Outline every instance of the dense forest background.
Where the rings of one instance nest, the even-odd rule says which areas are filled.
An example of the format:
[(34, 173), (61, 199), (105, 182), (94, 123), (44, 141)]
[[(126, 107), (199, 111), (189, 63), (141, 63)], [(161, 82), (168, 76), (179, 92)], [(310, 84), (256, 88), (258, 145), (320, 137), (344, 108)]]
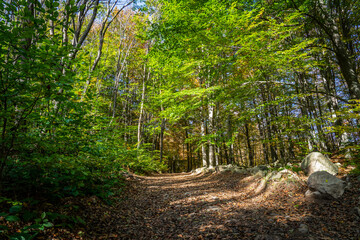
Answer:
[[(0, 206), (10, 207), (9, 211), (0, 213), (0, 217), (16, 223), (25, 205), (29, 206), (45, 196), (50, 201), (70, 196), (95, 195), (103, 199), (120, 192), (124, 183), (118, 176), (126, 171), (144, 174), (155, 172), (179, 172), (225, 164), (248, 166), (277, 163), (283, 165), (300, 161), (308, 152), (317, 151), (344, 159), (349, 163), (359, 166), (360, 56), (360, 2), (356, 0), (257, 0), (150, 0), (144, 1), (126, 0), (0, 0), (0, 191)], [(33, 229), (41, 230), (52, 225), (47, 219), (52, 217), (42, 214)], [(53, 219), (66, 216), (52, 214)], [(83, 221), (72, 217), (74, 223)], [(27, 219), (36, 217), (30, 212)], [(5, 231), (0, 225), (0, 233)], [(21, 234), (29, 234), (23, 229)]]
[(359, 68), (359, 1), (151, 1), (143, 2), (97, 1), (4, 1), (1, 5), (1, 164), (0, 169), (3, 176), (19, 167), (37, 166), (46, 171), (54, 167), (76, 171), (100, 171), (110, 172), (128, 168), (134, 171), (166, 171), (188, 171), (197, 167), (225, 164), (253, 165), (278, 161), (285, 163), (302, 157), (309, 152), (316, 150), (330, 154), (341, 153), (352, 159), (359, 148), (359, 101), (360, 97)]
[(296, 162), (313, 150), (344, 157), (349, 161), (358, 162), (360, 97), (359, 66), (360, 1), (300, 0), (260, 1), (232, 0), (228, 1), (198, 0), (101, 1), (97, 0), (3, 0), (0, 5), (0, 80), (0, 116), (1, 148), (0, 167), (2, 191), (35, 191), (49, 190), (57, 196), (77, 195), (87, 191), (105, 195), (113, 193), (105, 187), (118, 183), (117, 175), (124, 170), (140, 173), (189, 171), (198, 167), (231, 164), (250, 166), (261, 164)]

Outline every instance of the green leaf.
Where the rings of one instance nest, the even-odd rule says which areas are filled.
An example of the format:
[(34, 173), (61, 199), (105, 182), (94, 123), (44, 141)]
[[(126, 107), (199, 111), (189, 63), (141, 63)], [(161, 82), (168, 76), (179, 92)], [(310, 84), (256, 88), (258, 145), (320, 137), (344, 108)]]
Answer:
[(5, 217), (5, 220), (11, 222), (15, 222), (20, 221), (20, 218), (16, 216), (12, 215), (8, 215), (10, 216)]
[(13, 214), (17, 213), (21, 211), (22, 207), (21, 205), (14, 205), (16, 206), (12, 206), (9, 210), (10, 213)]
[(42, 225), (49, 228), (54, 226), (53, 223), (49, 222), (47, 222)]
[(8, 215), (7, 213), (3, 212), (1, 212), (0, 215), (0, 217), (4, 217)]
[(19, 233), (12, 235), (10, 238), (10, 240), (31, 240), (35, 238), (35, 236), (39, 233), (32, 234), (32, 235), (28, 233)]

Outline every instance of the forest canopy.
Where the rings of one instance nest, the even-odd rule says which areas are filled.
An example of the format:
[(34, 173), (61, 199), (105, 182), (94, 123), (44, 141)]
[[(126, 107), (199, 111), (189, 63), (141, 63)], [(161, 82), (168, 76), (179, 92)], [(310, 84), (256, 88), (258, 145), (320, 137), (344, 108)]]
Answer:
[[(15, 187), (12, 183), (22, 182), (38, 192), (48, 187), (61, 196), (91, 191), (105, 181), (115, 185), (117, 174), (125, 170), (138, 173), (187, 171), (204, 166), (211, 167), (222, 164), (249, 166), (279, 162), (283, 164), (297, 161), (310, 152), (315, 151), (346, 157), (350, 161), (358, 161), (359, 141), (359, 107), (360, 93), (359, 70), (359, 1), (286, 1), (150, 0), (146, 1), (52, 0), (3, 0), (0, 5), (0, 53), (1, 57), (0, 68), (0, 112), (1, 148), (0, 169), (3, 189), (6, 183), (9, 189)], [(112, 194), (102, 188), (99, 194)]]

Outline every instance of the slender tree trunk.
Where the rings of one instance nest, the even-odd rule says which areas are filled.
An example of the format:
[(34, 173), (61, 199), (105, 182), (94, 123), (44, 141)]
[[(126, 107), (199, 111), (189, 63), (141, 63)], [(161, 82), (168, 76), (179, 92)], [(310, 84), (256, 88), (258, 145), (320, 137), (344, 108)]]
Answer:
[[(206, 144), (203, 142), (201, 147), (202, 155), (202, 163), (203, 167), (208, 167), (207, 160)], [(201, 135), (203, 139), (206, 135), (206, 123), (204, 119), (202, 119), (201, 126)]]
[(250, 136), (248, 123), (245, 123), (244, 128), (245, 126), (245, 132), (247, 145), (248, 151), (248, 156), (249, 162), (248, 160), (249, 166), (254, 166), (254, 160), (252, 147), (251, 142)]
[(142, 85), (142, 92), (141, 99), (140, 110), (138, 123), (137, 140), (137, 147), (138, 149), (141, 147), (142, 141), (142, 131), (141, 131), (143, 116), (143, 110), (145, 98), (146, 84), (145, 85), (146, 79), (146, 75), (147, 77), (146, 70), (146, 63), (144, 66), (144, 77)]
[(192, 169), (196, 169), (197, 167), (196, 161), (196, 157), (194, 157), (193, 147), (191, 143), (190, 144), (190, 156), (192, 163)]
[(241, 137), (240, 132), (237, 137), (237, 142), (238, 148), (239, 160), (240, 158), (239, 163), (242, 165), (244, 165), (244, 161), (242, 151)]
[(226, 164), (230, 164), (231, 162), (230, 157), (228, 153), (228, 149), (226, 143), (227, 142), (224, 142), (222, 143), (224, 155), (226, 162)]
[[(192, 168), (192, 164), (190, 156), (190, 149), (189, 142), (187, 142), (186, 145), (186, 149), (187, 165), (187, 172), (190, 172)], [(186, 128), (185, 131), (185, 140), (188, 139), (188, 132)]]
[[(196, 164), (196, 167), (199, 166), (205, 167), (205, 165), (203, 165), (201, 153), (200, 151), (197, 151), (197, 163), (199, 164)], [(206, 161), (205, 162), (206, 164)]]
[(231, 142), (229, 146), (229, 164), (233, 164), (234, 162), (234, 156), (233, 149), (234, 145), (232, 141), (232, 126), (231, 115), (229, 112), (227, 119), (227, 137), (228, 141), (230, 141)]
[(161, 164), (163, 160), (163, 156), (164, 146), (163, 148), (164, 144), (163, 146), (164, 133), (166, 121), (163, 117), (161, 124), (160, 137), (160, 162)]
[[(322, 76), (323, 84), (325, 91), (330, 94), (329, 95), (325, 95), (327, 106), (333, 120), (335, 120), (335, 124), (332, 126), (339, 126), (342, 124), (342, 120), (338, 118), (336, 112), (338, 109), (338, 100), (333, 96), (336, 96), (335, 80), (335, 76), (329, 62), (326, 62), (328, 66), (324, 69), (326, 70), (321, 70), (320, 72)], [(332, 142), (330, 151), (332, 151), (337, 147), (339, 147), (339, 138), (337, 134), (328, 133), (331, 144)], [(328, 124), (332, 124), (329, 122), (328, 120)]]
[[(216, 166), (215, 158), (214, 149), (213, 139), (212, 138), (208, 141), (209, 151), (209, 167), (212, 168), (212, 167)], [(209, 118), (208, 120), (209, 122), (208, 127), (208, 131), (210, 135), (213, 135), (213, 129), (214, 107), (211, 102), (208, 107), (209, 114)]]
[[(260, 140), (262, 143), (263, 153), (263, 157), (265, 161), (266, 164), (268, 164), (270, 163), (269, 160), (267, 148), (267, 146), (265, 142), (266, 137), (264, 131), (263, 126), (262, 126), (260, 118), (257, 115), (256, 117), (258, 125), (258, 128), (260, 136)], [(253, 104), (254, 103), (255, 107), (257, 105), (254, 98)]]

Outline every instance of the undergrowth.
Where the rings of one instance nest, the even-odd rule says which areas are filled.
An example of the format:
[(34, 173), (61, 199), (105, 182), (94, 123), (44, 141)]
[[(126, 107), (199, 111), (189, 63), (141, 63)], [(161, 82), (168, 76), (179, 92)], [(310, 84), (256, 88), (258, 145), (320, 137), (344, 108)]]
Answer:
[(161, 164), (144, 150), (133, 149), (105, 144), (97, 142), (92, 146), (88, 146), (75, 153), (54, 153), (50, 155), (37, 152), (14, 156), (10, 161), (6, 162), (1, 182), (0, 211), (0, 239), (24, 240), (33, 239), (47, 229), (57, 227), (73, 228), (86, 224), (86, 220), (72, 213), (63, 213), (59, 211), (62, 207), (46, 207), (55, 206), (61, 203), (63, 199), (95, 196), (102, 200), (103, 204), (110, 204), (121, 196), (121, 193), (124, 189), (126, 182), (121, 173), (128, 170), (141, 174), (166, 170), (166, 166)]

